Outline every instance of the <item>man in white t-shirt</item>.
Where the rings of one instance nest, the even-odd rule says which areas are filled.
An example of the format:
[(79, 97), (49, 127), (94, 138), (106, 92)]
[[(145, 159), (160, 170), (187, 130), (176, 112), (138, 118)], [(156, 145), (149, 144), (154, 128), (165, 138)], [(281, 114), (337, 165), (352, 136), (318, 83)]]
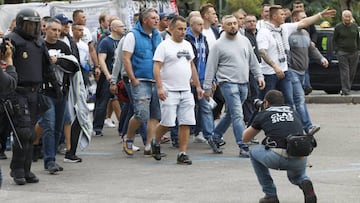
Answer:
[(202, 17), (204, 21), (204, 25), (202, 34), (205, 35), (209, 45), (209, 47), (210, 51), (212, 47), (215, 42), (219, 37), (219, 33), (218, 29), (214, 26), (213, 25), (217, 22), (217, 18), (218, 18), (216, 14), (215, 8), (212, 4), (208, 3), (202, 6), (201, 5), (200, 11), (201, 17)]
[(323, 17), (331, 17), (336, 14), (336, 10), (325, 10), (317, 14), (294, 23), (284, 23), (285, 19), (284, 11), (280, 5), (270, 6), (270, 20), (264, 23), (264, 27), (260, 29), (257, 35), (257, 40), (259, 52), (263, 60), (261, 64), (263, 74), (265, 78), (266, 86), (260, 93), (259, 98), (263, 99), (265, 94), (270, 90), (278, 88), (284, 95), (286, 104), (291, 106), (294, 104), (293, 99), (293, 95), (291, 83), (288, 74), (288, 58), (287, 54), (290, 48), (289, 46), (288, 39), (289, 35), (316, 22)]
[(83, 41), (87, 44), (89, 48), (89, 52), (94, 66), (94, 69), (95, 79), (98, 79), (100, 75), (100, 71), (101, 72), (99, 63), (96, 51), (94, 45), (94, 41), (93, 43), (92, 38), (90, 30), (86, 27), (85, 28), (86, 22), (86, 18), (85, 14), (83, 10), (75, 10), (73, 13), (73, 18), (74, 24), (79, 24), (84, 25), (84, 32), (83, 30), (84, 36), (83, 34), (82, 41)]
[(196, 125), (194, 108), (195, 104), (192, 92), (191, 91), (190, 82), (196, 87), (197, 94), (200, 100), (202, 96), (202, 91), (195, 66), (193, 62), (194, 56), (193, 48), (189, 42), (184, 39), (186, 32), (186, 20), (181, 16), (175, 16), (171, 21), (169, 27), (172, 37), (160, 43), (155, 52), (154, 57), (154, 78), (156, 82), (158, 96), (160, 100), (161, 118), (160, 124), (156, 128), (155, 138), (152, 142), (153, 157), (157, 160), (161, 160), (160, 146), (161, 136), (165, 134), (169, 129), (169, 127), (175, 126), (176, 117), (179, 125), (179, 153), (177, 157), (177, 163), (190, 165), (192, 162), (186, 153), (190, 132), (190, 125)]
[[(202, 5), (200, 8), (200, 14), (204, 21), (204, 24), (202, 34), (205, 36), (208, 43), (209, 49), (211, 52), (212, 47), (220, 36), (219, 28), (214, 25), (218, 22), (218, 17), (217, 17), (214, 5), (213, 5), (209, 3)], [(217, 83), (214, 83), (214, 89), (216, 89), (213, 95), (213, 97), (217, 105), (213, 110), (213, 116), (215, 120), (220, 118), (225, 101), (220, 90), (221, 89), (216, 88)], [(222, 142), (221, 146), (225, 144), (225, 142)]]

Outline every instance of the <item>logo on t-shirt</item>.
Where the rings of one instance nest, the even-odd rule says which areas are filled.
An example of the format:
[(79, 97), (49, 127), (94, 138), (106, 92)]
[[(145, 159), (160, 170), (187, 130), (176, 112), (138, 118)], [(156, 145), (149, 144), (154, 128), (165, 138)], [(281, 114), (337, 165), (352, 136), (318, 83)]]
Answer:
[(188, 60), (192, 59), (191, 58), (190, 54), (188, 50), (182, 50), (178, 52), (177, 53), (177, 58), (180, 59), (182, 57), (184, 57)]

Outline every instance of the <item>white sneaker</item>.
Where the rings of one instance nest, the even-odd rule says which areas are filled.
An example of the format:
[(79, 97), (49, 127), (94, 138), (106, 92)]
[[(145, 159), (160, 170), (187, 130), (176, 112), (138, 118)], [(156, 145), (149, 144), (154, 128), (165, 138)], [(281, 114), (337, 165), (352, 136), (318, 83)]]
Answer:
[(110, 118), (108, 118), (104, 120), (104, 126), (106, 127), (115, 128), (116, 126)]
[(132, 146), (132, 150), (135, 151), (140, 151), (140, 148), (136, 146), (133, 144)]
[(194, 143), (205, 143), (207, 141), (204, 137), (202, 132), (198, 132), (200, 133), (198, 135), (194, 137)]

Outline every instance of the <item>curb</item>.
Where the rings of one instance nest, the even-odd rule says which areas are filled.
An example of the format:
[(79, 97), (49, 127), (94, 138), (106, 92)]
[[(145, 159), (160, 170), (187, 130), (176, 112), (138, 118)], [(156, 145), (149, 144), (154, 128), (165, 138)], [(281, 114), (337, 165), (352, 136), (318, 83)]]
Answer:
[(317, 104), (315, 103), (324, 104), (331, 104), (342, 103), (346, 103), (359, 104), (360, 102), (360, 95), (351, 95), (347, 96), (333, 95), (308, 95), (306, 96), (305, 97), (305, 102), (308, 103), (312, 103)]

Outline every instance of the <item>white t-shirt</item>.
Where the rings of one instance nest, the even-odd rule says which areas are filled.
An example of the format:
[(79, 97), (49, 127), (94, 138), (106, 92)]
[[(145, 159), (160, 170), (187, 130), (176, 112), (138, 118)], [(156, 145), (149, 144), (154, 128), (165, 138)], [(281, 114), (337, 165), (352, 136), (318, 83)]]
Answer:
[(60, 38), (58, 39), (68, 45), (68, 46), (71, 50), (70, 42), (68, 38), (69, 37), (62, 37), (64, 38)]
[(124, 39), (123, 47), (122, 51), (126, 51), (130, 53), (133, 53), (135, 48), (135, 37), (133, 33), (131, 32), (127, 34)]
[(81, 64), (84, 68), (88, 62), (89, 56), (89, 48), (87, 44), (81, 40), (80, 39), (78, 43), (77, 41), (77, 46), (79, 51), (80, 61)]
[[(278, 49), (275, 38), (273, 36), (273, 32), (268, 29), (264, 27), (260, 29), (257, 35), (257, 39), (258, 49), (265, 49), (268, 55), (271, 59), (273, 61), (284, 71), (288, 70), (287, 60), (283, 61), (284, 62), (279, 62), (279, 54)], [(298, 25), (298, 23), (286, 23), (281, 25), (281, 27), (283, 30), (283, 37), (285, 37), (285, 39), (288, 39), (289, 35), (297, 31)], [(273, 68), (268, 65), (263, 59), (261, 63), (262, 72), (264, 75), (268, 75), (275, 74)]]
[[(83, 34), (84, 34), (82, 38), (80, 39), (83, 41), (88, 45), (91, 41), (92, 43), (92, 36), (90, 30), (86, 27), (84, 25), (83, 29), (84, 28)], [(69, 32), (71, 36), (73, 36), (72, 29), (73, 28), (70, 28), (70, 32)]]
[(184, 40), (180, 43), (175, 42), (170, 38), (161, 42), (157, 48), (154, 55), (153, 60), (163, 62), (163, 66), (161, 67), (160, 74), (164, 88), (169, 91), (186, 91), (191, 89), (190, 84), (190, 80), (192, 75), (191, 66), (191, 62), (194, 58), (193, 50), (191, 45), (188, 41)]
[(208, 43), (209, 49), (210, 51), (213, 45), (214, 45), (216, 41), (216, 37), (212, 29), (211, 28), (210, 26), (208, 29), (206, 29), (204, 28), (202, 33), (206, 38)]

